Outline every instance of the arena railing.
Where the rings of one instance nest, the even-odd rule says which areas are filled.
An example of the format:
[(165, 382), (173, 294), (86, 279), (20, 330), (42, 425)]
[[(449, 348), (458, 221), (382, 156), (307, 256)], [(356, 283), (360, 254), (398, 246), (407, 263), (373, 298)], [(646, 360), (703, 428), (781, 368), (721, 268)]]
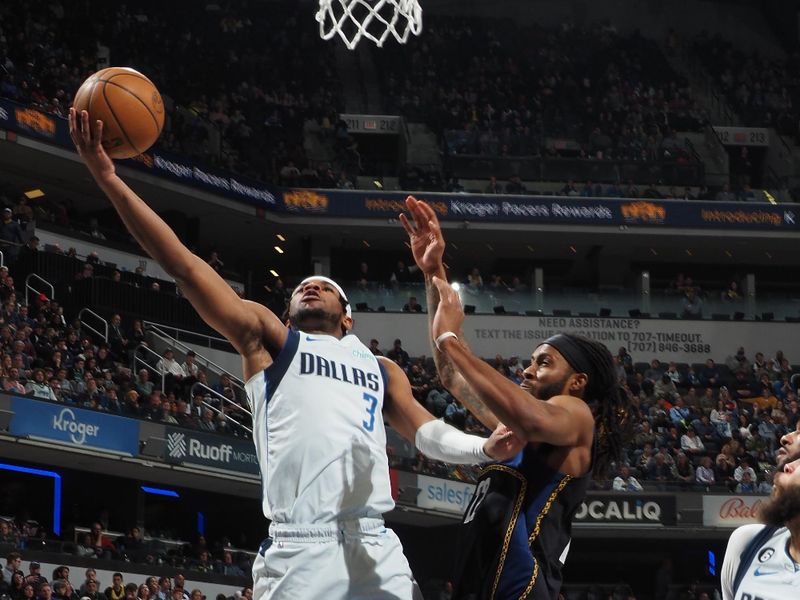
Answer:
[[(613, 287), (603, 288), (549, 288), (545, 285), (540, 293), (529, 286), (516, 291), (494, 290), (487, 285), (475, 287), (454, 279), (460, 285), (459, 293), (466, 310), (478, 314), (501, 314), (606, 317), (623, 317), (676, 319), (681, 318), (683, 294), (652, 290), (646, 295), (638, 291)], [(706, 320), (794, 320), (800, 318), (800, 305), (797, 300), (799, 293), (791, 290), (757, 291), (751, 296), (743, 293), (740, 301), (728, 302), (721, 299), (721, 289), (701, 294), (702, 314), (698, 318)], [(425, 286), (420, 283), (391, 284), (387, 282), (371, 282), (366, 285), (348, 281), (343, 285), (356, 312), (401, 312), (412, 295), (426, 310)]]

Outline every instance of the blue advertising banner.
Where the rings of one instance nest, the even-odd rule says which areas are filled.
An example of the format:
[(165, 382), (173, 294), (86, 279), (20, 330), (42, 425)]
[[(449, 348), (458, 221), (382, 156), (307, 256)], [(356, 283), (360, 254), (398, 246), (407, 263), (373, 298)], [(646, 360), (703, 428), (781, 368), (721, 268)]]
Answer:
[(196, 164), (188, 159), (158, 150), (151, 150), (124, 162), (129, 166), (184, 183), (235, 198), (265, 209), (275, 209), (277, 201), (271, 189), (264, 183), (241, 176)]
[(257, 455), (253, 443), (226, 436), (198, 432), (190, 430), (171, 427), (167, 427), (167, 440), (164, 456), (166, 462), (201, 465), (223, 470), (256, 475), (260, 473)]
[[(567, 197), (499, 196), (423, 193), (414, 194), (419, 199), (427, 201), (441, 220), (514, 222), (521, 223), (662, 227), (773, 230), (795, 231), (800, 228), (800, 212), (791, 205), (645, 199), (624, 199)], [(359, 192), (331, 190), (298, 190), (282, 190), (279, 196), (282, 200), (280, 208), (289, 213), (347, 217), (388, 218), (395, 217), (404, 210), (406, 193)]]
[(117, 451), (134, 455), (138, 454), (138, 437), (139, 427), (137, 421), (104, 413), (21, 397), (14, 396), (11, 400), (11, 407), (14, 414), (8, 431), (15, 436), (34, 436), (53, 440), (78, 446)]
[[(559, 225), (643, 226), (657, 228), (682, 228), (793, 231), (800, 229), (800, 213), (792, 204), (736, 203), (650, 199), (623, 199), (543, 196), (502, 196), (434, 193), (420, 193), (416, 196), (429, 202), (441, 220), (508, 222)], [(302, 189), (286, 189), (197, 164), (187, 158), (156, 150), (152, 150), (122, 163), (135, 168), (168, 179), (240, 200), (263, 210), (277, 211), (299, 215), (318, 215), (354, 218), (393, 218), (403, 211), (406, 193), (397, 192)], [(0, 127), (46, 140), (57, 145), (71, 147), (66, 119), (0, 98)], [(561, 162), (575, 162), (561, 158)]]
[(72, 146), (67, 120), (56, 115), (44, 113), (36, 109), (19, 104), (9, 100), (0, 98), (0, 126), (20, 133), (33, 136), (63, 146)]

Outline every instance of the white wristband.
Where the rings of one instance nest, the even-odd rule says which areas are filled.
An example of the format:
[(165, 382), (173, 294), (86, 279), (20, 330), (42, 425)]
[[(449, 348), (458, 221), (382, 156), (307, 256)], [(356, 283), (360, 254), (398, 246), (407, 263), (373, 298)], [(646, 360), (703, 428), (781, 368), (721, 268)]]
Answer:
[(431, 420), (420, 426), (415, 435), (415, 445), (425, 455), (436, 460), (453, 464), (471, 464), (488, 462), (493, 460), (485, 453), (484, 449), (487, 439), (465, 433), (439, 420)]
[(437, 350), (441, 351), (440, 344), (446, 339), (451, 338), (455, 338), (458, 342), (458, 336), (454, 332), (450, 331), (446, 331), (433, 340)]

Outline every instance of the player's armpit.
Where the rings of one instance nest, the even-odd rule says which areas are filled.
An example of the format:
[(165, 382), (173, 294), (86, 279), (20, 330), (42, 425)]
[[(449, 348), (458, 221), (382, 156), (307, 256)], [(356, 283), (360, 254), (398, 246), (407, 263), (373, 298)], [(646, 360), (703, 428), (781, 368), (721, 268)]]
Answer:
[(414, 444), (417, 430), (422, 424), (435, 419), (413, 396), (410, 384), (404, 371), (394, 362), (384, 357), (377, 358), (386, 369), (388, 377), (388, 381), (383, 411), (387, 422), (408, 441)]
[(261, 304), (241, 299), (231, 287), (204, 261), (195, 255), (191, 255), (191, 264), (177, 279), (182, 292), (188, 299), (204, 321), (231, 342), (239, 353), (245, 357), (262, 347), (273, 356), (280, 350), (287, 336), (286, 326), (271, 311)]

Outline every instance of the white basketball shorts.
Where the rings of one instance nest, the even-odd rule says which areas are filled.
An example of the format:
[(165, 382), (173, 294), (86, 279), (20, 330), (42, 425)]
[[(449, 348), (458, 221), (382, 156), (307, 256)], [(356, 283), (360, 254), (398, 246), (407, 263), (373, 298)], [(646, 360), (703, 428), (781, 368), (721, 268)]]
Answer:
[(385, 527), (382, 519), (365, 519), (322, 525), (299, 526), (292, 524), (271, 524), (268, 540), (263, 544), (253, 564), (254, 600), (422, 600), (422, 595), (413, 577), (399, 539), (394, 532)]

